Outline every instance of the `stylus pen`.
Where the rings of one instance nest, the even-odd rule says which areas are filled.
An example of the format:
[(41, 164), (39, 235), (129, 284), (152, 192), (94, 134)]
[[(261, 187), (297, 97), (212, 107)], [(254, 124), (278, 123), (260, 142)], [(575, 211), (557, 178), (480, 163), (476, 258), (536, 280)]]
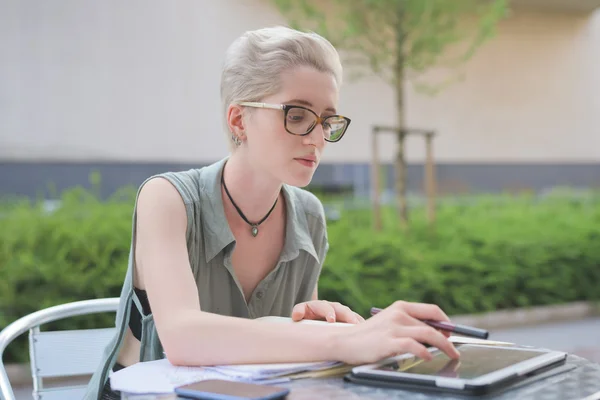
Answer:
[[(489, 335), (489, 331), (482, 329), (459, 324), (455, 324), (447, 322), (441, 321), (421, 320), (426, 324), (435, 328), (467, 336), (479, 338), (483, 339), (487, 339)], [(371, 315), (374, 315), (381, 311), (381, 308), (371, 307)]]

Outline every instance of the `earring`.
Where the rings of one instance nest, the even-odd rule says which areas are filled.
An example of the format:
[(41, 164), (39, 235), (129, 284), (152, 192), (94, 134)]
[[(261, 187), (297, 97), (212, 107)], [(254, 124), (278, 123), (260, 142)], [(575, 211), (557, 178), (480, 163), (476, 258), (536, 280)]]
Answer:
[(233, 143), (237, 146), (240, 146), (241, 144), (242, 143), (240, 138), (234, 134), (232, 134), (232, 139)]

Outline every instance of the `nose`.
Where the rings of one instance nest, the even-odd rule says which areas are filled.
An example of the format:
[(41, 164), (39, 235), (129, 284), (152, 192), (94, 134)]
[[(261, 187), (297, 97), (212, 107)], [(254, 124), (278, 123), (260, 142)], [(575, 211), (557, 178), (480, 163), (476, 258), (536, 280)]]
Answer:
[(324, 132), (323, 121), (318, 120), (314, 128), (308, 135), (304, 136), (305, 142), (306, 144), (313, 145), (320, 148), (324, 146), (326, 141), (325, 140), (325, 136)]

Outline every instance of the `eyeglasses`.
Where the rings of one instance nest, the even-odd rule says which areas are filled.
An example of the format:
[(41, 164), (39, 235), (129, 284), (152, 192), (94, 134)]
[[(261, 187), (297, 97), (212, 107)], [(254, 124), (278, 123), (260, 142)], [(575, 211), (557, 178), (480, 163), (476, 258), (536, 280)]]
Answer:
[(302, 106), (253, 102), (240, 102), (239, 105), (249, 107), (273, 109), (284, 111), (284, 126), (287, 132), (294, 135), (303, 136), (310, 134), (318, 124), (322, 124), (325, 140), (329, 142), (339, 142), (346, 131), (351, 121), (349, 118), (339, 115), (331, 115), (323, 118), (317, 115), (314, 111)]

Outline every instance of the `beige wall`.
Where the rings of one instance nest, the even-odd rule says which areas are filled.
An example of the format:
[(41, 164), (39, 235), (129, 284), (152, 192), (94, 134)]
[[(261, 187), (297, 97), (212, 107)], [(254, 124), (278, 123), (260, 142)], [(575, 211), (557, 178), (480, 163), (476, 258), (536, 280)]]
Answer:
[[(222, 56), (230, 41), (246, 30), (284, 22), (263, 0), (188, 0), (175, 2), (58, 0), (51, 2), (27, 0), (0, 0), (0, 53), (5, 61), (0, 62), (0, 160), (174, 161), (179, 162), (212, 161), (227, 154), (221, 127), (218, 85)], [(485, 47), (465, 68), (466, 79), (433, 98), (407, 91), (407, 115), (410, 126), (437, 129), (436, 159), (451, 162), (485, 162), (512, 161), (577, 162), (600, 161), (600, 74), (600, 16), (564, 15), (520, 12), (502, 24), (499, 36)], [(345, 85), (339, 110), (353, 118), (353, 124), (344, 141), (327, 149), (325, 162), (368, 162), (370, 125), (394, 123), (394, 100), (392, 90), (374, 78)], [(422, 142), (412, 138), (408, 143), (410, 161), (423, 160)], [(383, 158), (390, 160), (395, 148), (391, 137), (381, 143)]]
[[(438, 158), (447, 161), (472, 161), (509, 162), (513, 161), (558, 162), (600, 162), (600, 13), (589, 16), (523, 12), (502, 23), (498, 36), (481, 50), (464, 69), (466, 77), (463, 83), (455, 85), (434, 98), (417, 95), (412, 92), (408, 95), (408, 118), (412, 125), (436, 128), (440, 133), (436, 143)], [(417, 149), (411, 153), (419, 156)]]
[(200, 0), (162, 1), (132, 0), (128, 1), (58, 0), (50, 2), (31, 0), (0, 0), (3, 4), (0, 16), (0, 54), (6, 54), (11, 63), (0, 63), (0, 95), (5, 106), (0, 109), (0, 158), (35, 159), (166, 161), (188, 162), (215, 159), (226, 154), (226, 145), (220, 123), (219, 84), (222, 56), (229, 43), (246, 30), (277, 23), (276, 15), (257, 0)]

